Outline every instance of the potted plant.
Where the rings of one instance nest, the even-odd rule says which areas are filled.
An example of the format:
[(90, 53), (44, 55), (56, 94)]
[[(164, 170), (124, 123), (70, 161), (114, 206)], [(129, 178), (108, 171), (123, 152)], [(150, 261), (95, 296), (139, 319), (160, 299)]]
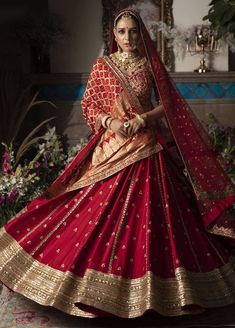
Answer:
[(36, 17), (28, 15), (22, 20), (15, 24), (14, 29), (14, 33), (17, 38), (23, 42), (30, 45), (32, 60), (33, 67), (35, 72), (45, 73), (50, 71), (50, 58), (49, 54), (50, 50), (50, 46), (56, 42), (60, 39), (68, 35), (65, 25), (65, 21), (61, 16), (54, 14), (49, 13), (46, 15)]
[(214, 28), (217, 30), (217, 39), (221, 38), (228, 44), (229, 48), (229, 66), (230, 70), (235, 70), (235, 0), (212, 0), (209, 4), (210, 8), (207, 15), (203, 17), (203, 20), (209, 20)]

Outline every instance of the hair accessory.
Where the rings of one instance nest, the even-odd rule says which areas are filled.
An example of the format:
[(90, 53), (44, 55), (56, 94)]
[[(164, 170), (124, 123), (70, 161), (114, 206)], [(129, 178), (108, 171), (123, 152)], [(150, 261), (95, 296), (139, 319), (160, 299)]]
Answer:
[(139, 19), (137, 15), (134, 11), (130, 10), (126, 10), (121, 12), (116, 16), (116, 18), (114, 20), (114, 27), (116, 27), (117, 21), (120, 17), (124, 18), (125, 19), (129, 19), (133, 17), (135, 17), (138, 21), (139, 23)]
[(130, 12), (126, 11), (122, 14), (122, 18), (126, 18), (127, 19), (131, 18), (131, 16)]

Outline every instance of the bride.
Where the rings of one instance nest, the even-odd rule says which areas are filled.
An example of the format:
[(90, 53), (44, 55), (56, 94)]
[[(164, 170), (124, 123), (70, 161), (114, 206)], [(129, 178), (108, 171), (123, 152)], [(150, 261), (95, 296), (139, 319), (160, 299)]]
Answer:
[[(43, 305), (53, 306), (69, 314), (86, 317), (113, 315), (126, 318), (138, 317), (150, 310), (168, 317), (200, 312), (207, 308), (224, 306), (235, 302), (235, 266), (233, 254), (235, 231), (235, 220), (230, 208), (235, 201), (234, 186), (223, 169), (223, 162), (214, 151), (209, 139), (189, 107), (177, 90), (160, 60), (148, 33), (139, 15), (133, 10), (126, 9), (118, 13), (114, 21), (114, 39), (110, 55), (97, 59), (91, 72), (82, 102), (83, 114), (94, 135), (88, 144), (43, 195), (33, 200), (26, 208), (3, 227), (0, 233), (0, 280), (11, 289)], [(159, 122), (164, 116), (178, 152), (178, 157), (173, 156)], [(155, 90), (156, 102), (152, 103), (151, 90)]]

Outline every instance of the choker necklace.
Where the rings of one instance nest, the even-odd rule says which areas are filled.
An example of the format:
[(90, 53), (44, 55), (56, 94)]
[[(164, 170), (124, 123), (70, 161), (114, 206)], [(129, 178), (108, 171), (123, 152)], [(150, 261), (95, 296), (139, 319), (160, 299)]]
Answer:
[(120, 52), (116, 52), (113, 58), (117, 66), (125, 70), (126, 71), (133, 70), (138, 64), (143, 57), (141, 57), (139, 53), (132, 53)]
[(138, 58), (140, 57), (138, 53), (133, 53), (121, 52), (117, 52), (117, 58), (122, 61), (124, 62), (124, 61), (133, 59)]

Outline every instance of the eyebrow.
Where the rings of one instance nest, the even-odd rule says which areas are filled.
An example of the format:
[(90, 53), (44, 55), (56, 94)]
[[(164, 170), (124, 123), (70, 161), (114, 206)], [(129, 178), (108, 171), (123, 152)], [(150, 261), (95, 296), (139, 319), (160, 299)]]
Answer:
[[(137, 27), (133, 27), (129, 28), (129, 30), (134, 30), (139, 28)], [(124, 30), (127, 28), (125, 27), (119, 27), (118, 30)]]

